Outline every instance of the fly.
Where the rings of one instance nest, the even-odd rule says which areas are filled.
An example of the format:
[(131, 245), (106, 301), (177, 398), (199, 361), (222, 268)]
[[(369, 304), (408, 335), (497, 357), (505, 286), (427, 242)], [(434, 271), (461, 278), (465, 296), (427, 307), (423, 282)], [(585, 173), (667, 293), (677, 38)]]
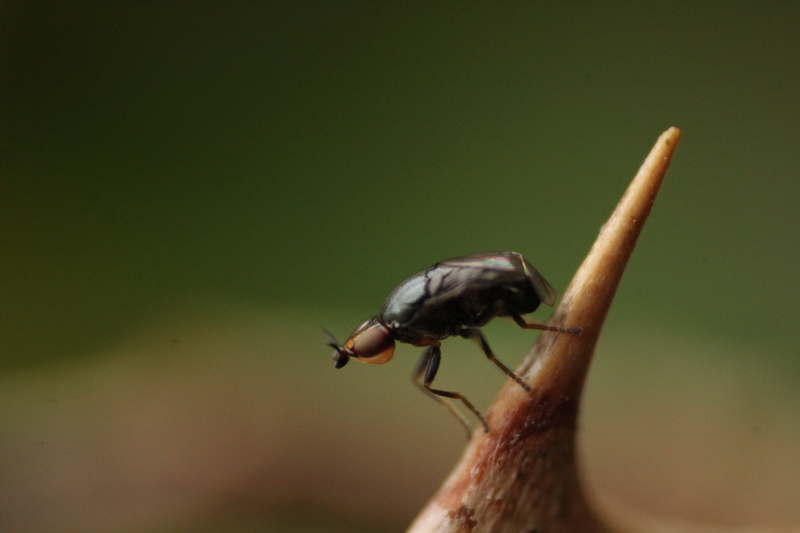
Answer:
[(453, 335), (477, 341), (487, 358), (527, 392), (532, 389), (511, 370), (496, 358), (480, 329), (495, 317), (509, 317), (523, 328), (580, 334), (582, 329), (547, 325), (524, 320), (523, 316), (536, 310), (543, 303), (551, 307), (556, 301), (556, 291), (520, 253), (508, 251), (472, 254), (442, 261), (402, 282), (388, 296), (378, 314), (358, 327), (343, 345), (339, 345), (330, 333), (325, 332), (334, 351), (332, 357), (336, 368), (341, 368), (352, 358), (371, 364), (383, 364), (393, 357), (396, 341), (425, 348), (413, 374), (413, 382), (451, 412), (470, 433), (469, 423), (445, 398), (458, 400), (478, 418), (486, 434), (490, 431), (485, 418), (462, 393), (433, 388), (432, 384), (438, 370), (441, 358), (440, 341)]

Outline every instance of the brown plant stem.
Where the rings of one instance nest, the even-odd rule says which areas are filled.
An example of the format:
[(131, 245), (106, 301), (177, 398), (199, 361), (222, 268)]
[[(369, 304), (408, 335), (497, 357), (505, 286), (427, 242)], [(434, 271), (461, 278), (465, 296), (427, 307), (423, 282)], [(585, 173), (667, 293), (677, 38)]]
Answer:
[(534, 389), (529, 393), (510, 381), (503, 387), (490, 408), (487, 418), (491, 431), (487, 436), (481, 431), (475, 432), (461, 460), (439, 491), (411, 525), (409, 532), (514, 532), (581, 533), (617, 531), (617, 527), (602, 521), (589, 504), (580, 483), (576, 461), (576, 425), (582, 388), (601, 329), (626, 265), (649, 213), (681, 134), (679, 129), (671, 128), (661, 135), (575, 275), (554, 315), (553, 324), (584, 327), (582, 336), (544, 331), (516, 373)]

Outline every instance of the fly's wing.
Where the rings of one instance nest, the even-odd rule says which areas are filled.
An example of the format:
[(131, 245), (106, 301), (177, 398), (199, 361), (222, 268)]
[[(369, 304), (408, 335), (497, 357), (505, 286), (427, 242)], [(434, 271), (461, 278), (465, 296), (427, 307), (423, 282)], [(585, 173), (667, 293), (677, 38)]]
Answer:
[(515, 252), (486, 252), (484, 253), (476, 253), (449, 259), (438, 263), (434, 266), (441, 266), (458, 267), (482, 269), (492, 269), (500, 271), (517, 271), (520, 265), (519, 260), (523, 259), (521, 255)]
[(459, 297), (467, 291), (480, 290), (494, 286), (503, 278), (513, 281), (521, 278), (526, 275), (524, 267), (520, 262), (522, 256), (513, 252), (492, 252), (472, 254), (454, 258), (439, 262), (427, 271), (429, 299), (425, 302), (426, 306), (436, 306), (445, 301)]
[(526, 275), (531, 282), (537, 293), (541, 302), (549, 306), (554, 305), (557, 297), (557, 294), (555, 290), (543, 277), (525, 258), (520, 255), (519, 258), (521, 259), (523, 268), (525, 271)]
[[(532, 265), (520, 253), (508, 251), (506, 252), (492, 252), (471, 254), (446, 260), (439, 263), (432, 270), (441, 270), (442, 279), (439, 286), (430, 286), (430, 293), (436, 295), (431, 303), (435, 304), (449, 298), (458, 297), (464, 290), (480, 289), (493, 286), (499, 280), (504, 278), (510, 282), (521, 281), (522, 275), (529, 280), (542, 303), (551, 306), (556, 302), (557, 294), (555, 290)], [(437, 294), (436, 289), (442, 291)]]

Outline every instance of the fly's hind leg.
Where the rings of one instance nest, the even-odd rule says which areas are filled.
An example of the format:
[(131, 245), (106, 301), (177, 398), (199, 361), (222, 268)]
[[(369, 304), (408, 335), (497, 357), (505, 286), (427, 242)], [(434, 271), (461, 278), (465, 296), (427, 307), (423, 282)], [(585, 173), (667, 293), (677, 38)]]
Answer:
[(477, 328), (466, 328), (461, 330), (460, 334), (463, 338), (476, 340), (482, 349), (487, 358), (491, 361), (507, 375), (528, 392), (531, 392), (531, 387), (520, 379), (517, 375), (496, 358), (481, 331)]
[[(466, 430), (468, 440), (471, 435), (471, 430), (468, 422), (460, 412), (451, 404), (443, 398), (450, 398), (460, 400), (479, 420), (483, 427), (484, 433), (488, 434), (489, 430), (488, 426), (484, 418), (478, 410), (461, 393), (436, 389), (432, 387), (432, 383), (437, 373), (440, 364), (441, 354), (439, 346), (430, 346), (423, 353), (415, 369), (412, 377), (414, 382), (423, 392), (427, 392), (431, 397), (444, 406), (456, 417)], [(424, 373), (424, 377), (422, 383), (420, 380)]]
[(520, 314), (510, 314), (509, 316), (521, 327), (525, 329), (532, 329), (561, 332), (570, 333), (580, 335), (584, 329), (579, 327), (575, 328), (570, 328), (557, 326), (553, 326), (536, 322), (528, 322)]

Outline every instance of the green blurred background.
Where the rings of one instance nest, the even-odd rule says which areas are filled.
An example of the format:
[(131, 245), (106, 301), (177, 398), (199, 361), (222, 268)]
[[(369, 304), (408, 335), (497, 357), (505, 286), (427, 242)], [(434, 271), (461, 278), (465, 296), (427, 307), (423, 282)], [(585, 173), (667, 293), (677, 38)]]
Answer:
[[(800, 496), (798, 440), (797, 273), (800, 266), (800, 7), (793, 2), (515, 3), (4, 2), (0, 4), (0, 251), (0, 390), (0, 528), (4, 531), (383, 531), (403, 529), (449, 471), (464, 443), (457, 423), (407, 383), (418, 350), (403, 347), (388, 367), (350, 366), (335, 373), (317, 327), (323, 325), (341, 337), (377, 311), (385, 295), (402, 279), (439, 259), (474, 251), (508, 249), (523, 252), (561, 293), (657, 136), (670, 125), (684, 130), (676, 156), (612, 308), (586, 397), (584, 451), (592, 487), (646, 511), (729, 524), (800, 521), (792, 503)], [(462, 390), (484, 407), (502, 383), (469, 342), (446, 342), (441, 384)], [(517, 365), (533, 337), (508, 324), (491, 325), (488, 337), (507, 363)], [(701, 442), (735, 447), (735, 459), (711, 467)], [(694, 465), (711, 470), (695, 492), (685, 489)], [(733, 492), (768, 494), (742, 508)], [(770, 457), (775, 464), (754, 463), (743, 475), (742, 459)], [(676, 476), (672, 489), (659, 475)]]

